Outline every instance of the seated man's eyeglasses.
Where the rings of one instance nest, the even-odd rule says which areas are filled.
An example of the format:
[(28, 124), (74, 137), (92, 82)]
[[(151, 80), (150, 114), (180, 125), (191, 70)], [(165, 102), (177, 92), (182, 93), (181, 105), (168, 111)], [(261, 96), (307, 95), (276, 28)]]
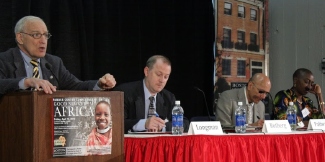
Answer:
[(38, 33), (34, 33), (32, 34), (21, 32), (20, 33), (29, 35), (30, 36), (34, 38), (35, 39), (39, 39), (44, 35), (46, 39), (49, 39), (52, 35), (49, 33), (42, 33), (44, 34)]
[(254, 86), (258, 91), (258, 93), (268, 95), (270, 93), (268, 92), (267, 92), (256, 87), (255, 83), (253, 82), (252, 82)]

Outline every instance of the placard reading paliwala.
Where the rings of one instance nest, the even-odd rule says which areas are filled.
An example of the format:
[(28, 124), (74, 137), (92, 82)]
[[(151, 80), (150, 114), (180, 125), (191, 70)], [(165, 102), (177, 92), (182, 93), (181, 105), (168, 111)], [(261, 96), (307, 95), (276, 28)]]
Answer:
[(111, 154), (112, 138), (112, 122), (110, 98), (106, 97), (66, 97), (62, 98), (55, 98), (51, 99), (51, 104), (53, 115), (53, 157), (79, 156), (98, 155), (102, 155)]

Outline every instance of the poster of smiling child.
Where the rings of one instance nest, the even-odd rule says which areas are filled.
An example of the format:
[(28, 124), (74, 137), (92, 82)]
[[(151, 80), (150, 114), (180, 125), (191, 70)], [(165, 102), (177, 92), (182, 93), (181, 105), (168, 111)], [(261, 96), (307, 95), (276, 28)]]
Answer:
[(53, 98), (51, 105), (53, 109), (53, 157), (79, 156), (98, 155), (102, 155), (111, 154), (112, 138), (112, 120), (110, 99), (107, 97), (65, 97), (63, 98)]

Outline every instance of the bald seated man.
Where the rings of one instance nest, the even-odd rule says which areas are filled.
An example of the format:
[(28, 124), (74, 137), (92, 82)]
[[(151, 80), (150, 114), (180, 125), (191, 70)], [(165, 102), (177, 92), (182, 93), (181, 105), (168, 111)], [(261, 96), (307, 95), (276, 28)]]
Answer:
[[(237, 107), (238, 102), (242, 102), (245, 109), (246, 107), (246, 123), (252, 126), (263, 126), (264, 122), (265, 110), (265, 106), (262, 101), (267, 95), (270, 91), (271, 87), (271, 83), (269, 78), (265, 75), (261, 73), (256, 73), (249, 81), (247, 86), (243, 87), (239, 89), (233, 89), (225, 91), (221, 94), (217, 104), (216, 111), (216, 120), (220, 121), (222, 126), (235, 126), (235, 111)], [(251, 107), (251, 109), (248, 108)]]

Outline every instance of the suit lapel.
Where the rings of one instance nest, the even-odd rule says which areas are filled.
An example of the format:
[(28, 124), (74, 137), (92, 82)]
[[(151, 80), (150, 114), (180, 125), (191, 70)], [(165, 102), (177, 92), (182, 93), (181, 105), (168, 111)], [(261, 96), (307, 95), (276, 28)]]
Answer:
[[(59, 83), (57, 82), (55, 78), (51, 72), (51, 71), (46, 68), (45, 64), (49, 62), (44, 58), (41, 58), (40, 62), (40, 66), (42, 70), (42, 76), (44, 80), (48, 80), (51, 84), (57, 87), (57, 89), (61, 88), (59, 87)], [(58, 75), (57, 77), (59, 77)]]
[(261, 113), (262, 108), (258, 106), (260, 104), (258, 103), (259, 104), (254, 104), (254, 122), (256, 122), (258, 120), (257, 117), (258, 116), (263, 119), (264, 119), (264, 116), (260, 116), (264, 114)]
[(140, 119), (144, 119), (145, 117), (145, 111), (144, 107), (145, 109), (144, 97), (140, 96), (142, 97), (139, 96), (135, 102), (136, 106), (136, 118)]
[[(145, 109), (146, 111), (144, 93), (143, 86), (143, 82), (140, 82), (138, 86), (137, 92), (138, 92), (137, 96), (138, 96), (135, 102), (136, 108), (136, 116), (138, 119), (142, 119), (146, 118), (145, 115)], [(161, 94), (159, 92), (156, 97), (156, 111), (161, 117), (166, 118), (167, 116), (168, 115), (163, 113), (166, 112), (167, 112), (166, 107), (164, 107), (164, 100)]]
[(136, 87), (138, 87), (137, 92), (139, 93), (135, 95), (138, 96), (135, 102), (136, 110), (136, 118), (138, 119), (142, 119), (146, 118), (145, 115), (145, 102), (144, 93), (143, 86), (143, 82), (139, 82), (139, 86)]
[[(47, 72), (49, 71), (45, 66), (45, 64), (48, 62), (43, 58), (41, 58), (40, 61), (40, 66), (42, 70), (42, 76), (44, 80), (48, 80), (53, 84), (49, 78), (50, 78), (51, 73)], [(53, 76), (52, 77), (53, 79)]]
[(164, 100), (161, 94), (159, 92), (156, 97), (156, 111), (159, 115), (159, 116), (163, 118), (167, 118), (167, 114), (164, 114), (164, 112), (166, 113), (167, 111), (165, 106), (164, 108)]
[(237, 90), (240, 91), (236, 94), (238, 94), (238, 101), (244, 102), (243, 103), (243, 105), (246, 106), (247, 105), (246, 101), (245, 92), (246, 88), (244, 87)]
[(21, 55), (19, 48), (16, 48), (13, 54), (14, 60), (14, 64), (16, 68), (15, 70), (15, 74), (17, 78), (20, 77), (25, 77), (27, 76), (25, 66), (24, 61)]
[[(245, 96), (245, 92), (247, 87), (246, 86), (238, 90), (240, 91), (238, 94), (239, 101), (242, 101), (243, 103), (243, 105), (246, 109), (246, 115), (249, 115), (247, 114), (248, 112), (248, 108), (249, 110), (248, 105), (249, 103), (246, 102), (247, 92), (246, 94), (246, 98)], [(256, 107), (256, 104), (254, 104), (253, 109), (253, 115), (252, 113), (253, 117), (253, 123), (256, 122), (256, 113), (257, 115), (256, 111), (258, 111)]]

